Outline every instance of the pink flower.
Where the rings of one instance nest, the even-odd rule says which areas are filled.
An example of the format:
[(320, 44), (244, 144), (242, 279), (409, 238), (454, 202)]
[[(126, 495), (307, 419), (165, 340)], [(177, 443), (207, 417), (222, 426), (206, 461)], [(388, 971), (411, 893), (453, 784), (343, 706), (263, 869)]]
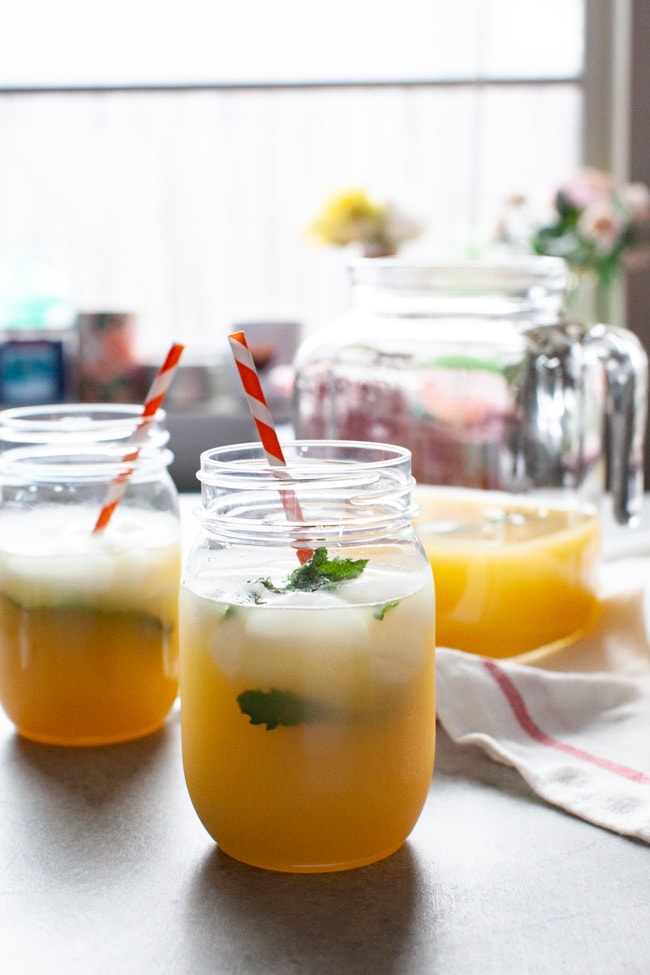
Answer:
[(577, 209), (581, 210), (598, 201), (611, 199), (614, 193), (615, 183), (610, 173), (591, 167), (580, 169), (562, 188), (562, 192), (569, 202)]
[(625, 184), (620, 187), (618, 194), (621, 203), (625, 208), (628, 214), (629, 218), (632, 222), (650, 222), (650, 191), (645, 184), (638, 182)]
[(587, 205), (580, 217), (578, 225), (580, 232), (585, 239), (591, 241), (599, 252), (604, 253), (612, 250), (625, 229), (625, 221), (623, 216), (610, 199), (600, 198)]

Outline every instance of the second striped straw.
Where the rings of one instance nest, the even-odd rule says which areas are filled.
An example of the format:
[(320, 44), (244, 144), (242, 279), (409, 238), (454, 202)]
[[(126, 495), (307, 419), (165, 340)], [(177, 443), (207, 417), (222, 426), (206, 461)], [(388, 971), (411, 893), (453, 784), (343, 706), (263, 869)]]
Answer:
[(129, 479), (133, 473), (143, 444), (147, 436), (148, 430), (169, 389), (184, 348), (183, 344), (175, 343), (171, 347), (163, 364), (157, 373), (147, 395), (137, 426), (129, 443), (131, 449), (122, 458), (123, 469), (111, 483), (106, 493), (100, 513), (93, 529), (93, 533), (101, 531), (107, 526), (116, 508), (123, 496)]

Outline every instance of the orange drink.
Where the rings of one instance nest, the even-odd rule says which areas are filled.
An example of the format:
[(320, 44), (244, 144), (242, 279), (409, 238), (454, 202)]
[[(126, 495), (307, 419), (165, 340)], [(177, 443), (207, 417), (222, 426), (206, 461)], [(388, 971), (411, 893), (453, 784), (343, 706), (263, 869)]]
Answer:
[(97, 535), (88, 531), (97, 512), (82, 506), (44, 505), (25, 513), (0, 511), (0, 701), (21, 735), (38, 741), (64, 745), (91, 745), (130, 739), (152, 732), (161, 725), (176, 698), (178, 681), (177, 600), (180, 565), (178, 519), (171, 514), (119, 508), (108, 528)]
[(245, 580), (292, 571), (296, 563), (265, 553), (264, 563), (240, 565), (230, 593), (215, 596), (182, 586), (180, 606), (183, 760), (189, 792), (199, 817), (223, 850), (238, 859), (270, 869), (301, 872), (345, 869), (375, 861), (395, 851), (412, 830), (428, 793), (433, 766), (435, 726), (434, 687), (433, 592), (429, 569), (399, 570), (389, 554), (375, 551), (362, 578), (345, 584), (335, 594), (318, 591), (275, 595), (250, 586)]
[(421, 486), (415, 493), (421, 512), (413, 521), (432, 565), (436, 588), (437, 644), (495, 657), (516, 655), (572, 640), (592, 626), (598, 612), (596, 579), (600, 557), (600, 520), (595, 511), (546, 503), (494, 492)]

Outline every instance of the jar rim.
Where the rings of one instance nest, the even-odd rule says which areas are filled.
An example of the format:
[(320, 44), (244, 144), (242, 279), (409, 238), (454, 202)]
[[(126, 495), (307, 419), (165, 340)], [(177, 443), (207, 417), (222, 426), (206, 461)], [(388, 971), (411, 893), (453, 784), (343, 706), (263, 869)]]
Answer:
[(31, 444), (12, 448), (0, 454), (0, 477), (5, 483), (18, 482), (39, 484), (67, 482), (72, 479), (77, 482), (85, 481), (98, 482), (110, 481), (118, 477), (125, 477), (134, 482), (150, 480), (172, 464), (173, 454), (169, 449), (142, 450), (136, 458), (124, 456), (124, 445), (99, 443), (95, 446), (79, 445), (70, 445), (71, 450), (59, 445)]
[(491, 294), (517, 298), (539, 297), (540, 288), (549, 296), (562, 297), (569, 283), (570, 271), (564, 258), (541, 255), (522, 255), (515, 257), (433, 261), (396, 258), (360, 258), (349, 263), (348, 268), (353, 288), (372, 287), (387, 287), (393, 290), (408, 292), (422, 288), (431, 296), (438, 293), (447, 297), (456, 294), (460, 297)]
[(63, 403), (59, 404), (14, 407), (0, 411), (0, 468), (3, 478), (30, 478), (39, 483), (58, 482), (70, 477), (103, 480), (126, 473), (139, 479), (152, 477), (153, 472), (170, 465), (174, 457), (167, 447), (170, 437), (165, 423), (166, 413), (160, 409), (142, 425), (142, 406), (137, 404)]
[(276, 466), (270, 462), (259, 442), (217, 447), (201, 453), (201, 470), (196, 474), (201, 483), (202, 507), (197, 513), (205, 528), (224, 537), (251, 536), (270, 538), (293, 536), (312, 539), (398, 531), (410, 524), (416, 510), (412, 500), (411, 450), (391, 444), (356, 441), (307, 439), (290, 441), (282, 446), (287, 466)]
[(440, 318), (520, 322), (532, 317), (538, 322), (550, 322), (558, 319), (570, 282), (570, 270), (563, 258), (538, 255), (523, 255), (511, 258), (494, 258), (440, 261), (412, 260), (397, 258), (362, 258), (348, 264), (352, 306), (380, 316), (396, 316), (403, 319)]
[(411, 451), (407, 448), (397, 445), (378, 442), (317, 439), (288, 440), (280, 445), (287, 464), (273, 464), (269, 459), (261, 443), (256, 441), (239, 444), (224, 445), (203, 451), (200, 456), (200, 469), (197, 473), (198, 480), (205, 484), (215, 484), (223, 477), (242, 476), (256, 481), (269, 480), (276, 488), (278, 481), (305, 482), (317, 479), (321, 480), (325, 472), (330, 471), (332, 479), (339, 480), (354, 468), (356, 472), (377, 471), (404, 466), (405, 473), (410, 477)]
[(510, 274), (547, 275), (552, 273), (568, 275), (569, 267), (564, 258), (558, 256), (531, 254), (506, 256), (492, 256), (480, 258), (434, 259), (405, 258), (400, 256), (373, 258), (358, 257), (348, 261), (348, 267), (354, 269), (378, 270), (390, 268), (399, 269), (454, 271), (471, 275), (478, 271), (492, 271), (496, 273)]
[[(0, 440), (7, 442), (36, 443), (51, 443), (53, 438), (62, 442), (87, 440), (89, 436), (91, 440), (123, 440), (132, 435), (134, 428), (142, 414), (142, 404), (65, 403), (11, 408), (0, 411)], [(166, 412), (159, 408), (151, 419), (151, 427), (164, 425)]]

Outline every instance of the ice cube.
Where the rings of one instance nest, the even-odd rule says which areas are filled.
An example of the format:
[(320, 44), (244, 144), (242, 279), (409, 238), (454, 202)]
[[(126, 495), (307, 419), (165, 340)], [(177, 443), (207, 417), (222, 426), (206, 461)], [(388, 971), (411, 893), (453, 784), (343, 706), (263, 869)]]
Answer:
[(219, 665), (229, 677), (243, 682), (251, 689), (268, 690), (272, 688), (290, 691), (316, 700), (337, 710), (349, 710), (362, 688), (367, 684), (372, 649), (369, 637), (369, 618), (368, 611), (332, 604), (328, 598), (326, 608), (317, 609), (290, 605), (280, 607), (258, 606), (236, 607), (231, 617), (217, 628), (211, 650)]
[(347, 581), (340, 591), (342, 597), (349, 603), (371, 605), (379, 605), (393, 601), (415, 588), (415, 582), (405, 576), (403, 580), (393, 569), (385, 573), (377, 572), (367, 576), (363, 575), (353, 580)]
[(13, 555), (6, 560), (2, 583), (4, 591), (25, 605), (41, 605), (65, 601), (83, 602), (94, 598), (108, 591), (113, 583), (115, 561), (105, 553), (97, 552), (92, 557), (26, 558)]

